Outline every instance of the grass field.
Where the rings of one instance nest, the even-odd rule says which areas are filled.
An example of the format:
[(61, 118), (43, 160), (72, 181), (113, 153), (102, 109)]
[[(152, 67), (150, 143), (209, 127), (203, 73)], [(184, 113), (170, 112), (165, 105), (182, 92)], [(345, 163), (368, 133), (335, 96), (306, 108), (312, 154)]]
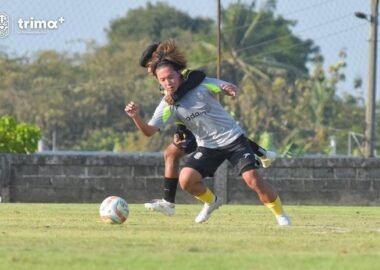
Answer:
[(317, 269), (371, 270), (380, 269), (380, 207), (329, 207), (287, 206), (287, 211), (292, 218), (294, 225), (288, 228), (279, 228), (269, 210), (262, 206), (223, 205), (206, 224), (195, 224), (193, 220), (202, 205), (178, 205), (176, 216), (166, 217), (161, 214), (146, 211), (142, 205), (130, 205), (130, 216), (124, 225), (111, 225), (103, 223), (98, 216), (98, 205), (92, 204), (6, 204), (2, 203), (0, 207), (0, 269), (14, 270), (21, 269), (132, 269), (218, 269), (296, 270)]

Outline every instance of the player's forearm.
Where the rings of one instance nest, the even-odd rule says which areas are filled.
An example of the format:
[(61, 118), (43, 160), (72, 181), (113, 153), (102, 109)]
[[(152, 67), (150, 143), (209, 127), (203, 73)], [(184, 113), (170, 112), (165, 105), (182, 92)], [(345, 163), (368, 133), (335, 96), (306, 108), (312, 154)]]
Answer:
[(156, 133), (159, 129), (153, 126), (148, 125), (145, 121), (142, 120), (140, 116), (137, 116), (133, 118), (133, 120), (136, 126), (145, 136), (150, 137)]

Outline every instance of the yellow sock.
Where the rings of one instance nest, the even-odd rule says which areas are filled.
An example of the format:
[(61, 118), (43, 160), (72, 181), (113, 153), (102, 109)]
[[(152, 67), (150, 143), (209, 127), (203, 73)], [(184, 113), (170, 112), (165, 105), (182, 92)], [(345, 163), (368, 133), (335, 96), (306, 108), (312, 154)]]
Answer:
[(264, 205), (270, 209), (275, 216), (277, 216), (283, 214), (284, 212), (281, 201), (279, 195), (273, 202), (269, 203), (265, 203)]
[(215, 202), (215, 196), (212, 191), (208, 188), (207, 188), (206, 192), (197, 196), (195, 196), (197, 199), (205, 203), (210, 204), (214, 202)]

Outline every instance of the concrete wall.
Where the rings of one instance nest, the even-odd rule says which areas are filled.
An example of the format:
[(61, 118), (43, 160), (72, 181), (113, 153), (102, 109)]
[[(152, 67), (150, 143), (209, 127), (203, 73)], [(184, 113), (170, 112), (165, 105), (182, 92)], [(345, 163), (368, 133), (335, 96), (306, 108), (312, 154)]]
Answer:
[[(161, 153), (124, 154), (88, 153), (90, 154), (46, 154), (22, 155), (0, 154), (0, 191), (3, 202), (91, 202), (98, 203), (111, 194), (123, 197), (130, 203), (142, 203), (154, 198), (162, 198), (162, 176), (165, 169)], [(279, 159), (268, 169), (260, 169), (261, 176), (273, 184), (286, 204), (318, 204), (341, 205), (380, 205), (380, 159), (339, 158), (335, 159), (306, 158), (304, 159)], [(229, 203), (240, 203), (244, 204), (259, 203), (256, 194), (249, 189), (233, 168), (226, 162), (218, 170), (215, 176), (215, 180), (210, 178), (205, 179), (206, 183)], [(177, 203), (194, 203), (195, 199), (178, 188)]]

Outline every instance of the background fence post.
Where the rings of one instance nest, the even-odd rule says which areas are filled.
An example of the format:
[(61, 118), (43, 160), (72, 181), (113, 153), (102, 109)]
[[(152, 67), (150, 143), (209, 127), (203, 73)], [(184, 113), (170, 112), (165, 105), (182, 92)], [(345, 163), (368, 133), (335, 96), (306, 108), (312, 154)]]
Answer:
[(10, 166), (9, 155), (5, 154), (1, 154), (3, 155), (0, 155), (0, 192), (1, 202), (10, 202)]

